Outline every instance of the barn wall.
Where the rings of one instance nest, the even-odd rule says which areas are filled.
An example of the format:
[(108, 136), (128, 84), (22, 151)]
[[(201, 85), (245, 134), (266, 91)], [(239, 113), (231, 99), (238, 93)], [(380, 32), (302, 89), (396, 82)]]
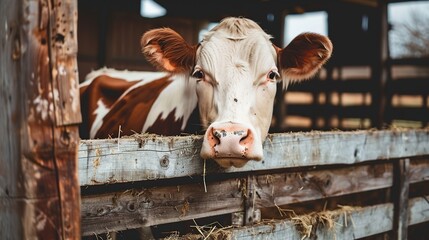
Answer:
[(163, 27), (169, 27), (181, 34), (183, 38), (191, 44), (196, 44), (198, 40), (198, 34), (201, 27), (206, 21), (196, 20), (190, 18), (178, 17), (180, 18), (165, 17), (150, 19), (144, 18), (140, 16), (140, 1), (127, 1), (127, 5), (122, 2), (117, 0), (101, 1), (97, 0), (93, 1), (80, 0), (79, 3), (79, 28), (78, 40), (80, 44), (78, 57), (79, 71), (81, 80), (93, 69), (97, 69), (104, 66), (112, 68), (134, 70), (155, 70), (145, 59), (141, 52), (140, 39), (144, 32), (154, 28)]

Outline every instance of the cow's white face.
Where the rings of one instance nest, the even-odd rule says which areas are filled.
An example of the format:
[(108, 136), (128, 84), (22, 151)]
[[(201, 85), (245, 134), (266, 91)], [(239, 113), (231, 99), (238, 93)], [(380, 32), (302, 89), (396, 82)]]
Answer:
[(161, 69), (173, 72), (190, 74), (190, 81), (196, 81), (196, 93), (198, 97), (198, 105), (202, 123), (207, 128), (201, 151), (202, 159), (213, 159), (223, 167), (241, 167), (249, 160), (259, 160), (263, 158), (262, 144), (266, 137), (271, 123), (273, 105), (277, 81), (299, 80), (311, 77), (331, 55), (332, 45), (326, 37), (310, 33), (297, 37), (287, 48), (279, 49), (272, 44), (269, 37), (257, 24), (250, 20), (242, 18), (227, 18), (211, 31), (198, 46), (190, 46), (176, 33), (169, 29), (158, 29), (150, 31), (143, 36), (142, 41), (143, 50), (148, 60)]
[(258, 160), (262, 158), (262, 142), (266, 136), (271, 122), (273, 103), (276, 91), (276, 82), (279, 78), (279, 73), (276, 63), (277, 54), (267, 35), (256, 24), (254, 28), (242, 30), (245, 32), (233, 32), (228, 28), (216, 28), (202, 42), (196, 53), (196, 63), (192, 76), (197, 82), (197, 91), (201, 119), (204, 126), (208, 127), (205, 136), (201, 152), (202, 158), (214, 158), (221, 166), (228, 166), (232, 165), (239, 167), (245, 164), (248, 158)]

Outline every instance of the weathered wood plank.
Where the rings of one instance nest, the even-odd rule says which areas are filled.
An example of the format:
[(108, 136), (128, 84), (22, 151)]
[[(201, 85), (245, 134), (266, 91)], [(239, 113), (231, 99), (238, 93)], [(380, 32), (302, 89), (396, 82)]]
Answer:
[(50, 104), (53, 108), (54, 113), (53, 134), (53, 161), (55, 166), (56, 176), (56, 184), (59, 193), (61, 226), (62, 232), (62, 239), (80, 239), (80, 189), (78, 179), (77, 155), (78, 151), (79, 136), (77, 124), (81, 122), (80, 104), (80, 100), (78, 87), (79, 83), (77, 65), (77, 1), (73, 0), (57, 0), (55, 1), (45, 1), (49, 8), (48, 24), (46, 28), (48, 32), (47, 46), (49, 47), (49, 74), (47, 77), (50, 81)]
[[(20, 122), (21, 114), (19, 110), (21, 105), (20, 99), (14, 96), (23, 92), (19, 90), (20, 86), (19, 64), (19, 60), (21, 56), (21, 48), (20, 43), (22, 40), (20, 35), (21, 29), (19, 25), (22, 14), (20, 14), (22, 1), (12, 0), (5, 0), (1, 2), (0, 15), (0, 21), (3, 27), (0, 28), (0, 53), (0, 104), (1, 108), (0, 121), (0, 132), (2, 132), (2, 141), (0, 141), (0, 151), (2, 155), (0, 161), (0, 229), (7, 229), (10, 231), (0, 231), (0, 239), (24, 239), (23, 231), (24, 227), (21, 223), (21, 213), (19, 210), (22, 205), (18, 205), (15, 199), (23, 195), (22, 190), (18, 186), (16, 180), (21, 172), (18, 167), (21, 157), (20, 146), (22, 140), (18, 137), (16, 133), (20, 128), (20, 124), (14, 124)], [(15, 118), (15, 123), (11, 120)]]
[[(76, 1), (43, 0), (21, 1), (12, 1), (4, 0), (0, 9), (0, 20), (5, 27), (1, 28), (1, 37), (0, 72), (0, 88), (1, 94), (0, 105), (5, 107), (0, 114), (0, 128), (4, 139), (0, 143), (0, 151), (3, 156), (0, 160), (0, 239), (79, 239), (80, 233), (79, 187), (77, 179), (77, 161), (78, 134), (76, 126), (57, 128), (54, 101), (58, 88), (63, 87), (62, 82), (53, 87), (53, 78), (52, 65), (54, 61), (51, 54), (56, 54), (57, 58), (64, 58), (66, 54), (50, 47), (56, 36), (50, 27), (60, 26), (76, 23)], [(64, 37), (61, 42), (76, 42), (75, 31)], [(68, 101), (73, 101), (79, 105), (79, 95), (69, 96)], [(52, 16), (60, 9), (66, 9), (60, 13), (61, 19)], [(65, 79), (71, 82), (76, 81), (66, 76)], [(69, 59), (75, 59), (74, 55)]]
[[(340, 215), (335, 221), (339, 224), (334, 224), (334, 229), (327, 229), (320, 224), (316, 231), (317, 239), (357, 239), (392, 230), (393, 222), (393, 204), (387, 203), (354, 210), (344, 215)], [(293, 223), (289, 221), (280, 221), (267, 224), (250, 227), (244, 227), (231, 230), (229, 236), (233, 239), (241, 240), (278, 239), (302, 239), (302, 235), (297, 231)], [(409, 203), (409, 225), (429, 221), (429, 205), (425, 199), (423, 197), (411, 199)], [(347, 224), (345, 224), (345, 217), (347, 220)]]
[[(253, 190), (257, 196), (252, 199), (252, 205), (254, 209), (277, 206), (321, 199), (349, 194), (362, 192), (391, 187), (392, 185), (392, 164), (379, 164), (364, 165), (360, 166), (344, 167), (337, 169), (306, 171), (255, 176), (249, 181), (249, 185), (253, 185)], [(427, 166), (429, 169), (429, 160)]]
[[(353, 166), (344, 166), (339, 168), (324, 170), (317, 170), (294, 172), (258, 175), (253, 175), (248, 181), (248, 195), (251, 197), (247, 199), (246, 209), (247, 211), (247, 216), (252, 216), (252, 211), (257, 211), (262, 208), (278, 206), (333, 197), (362, 192), (392, 187), (394, 179), (393, 174), (393, 167), (391, 163), (370, 163), (372, 164)], [(414, 183), (424, 181), (429, 179), (429, 160), (418, 160), (410, 162), (407, 172), (408, 183)], [(251, 222), (247, 218), (246, 221)]]
[(77, 66), (77, 53), (78, 49), (77, 40), (77, 1), (73, 0), (63, 0), (61, 1), (54, 1), (50, 7), (49, 23), (50, 39), (48, 40), (51, 48), (50, 57), (52, 68), (53, 101), (55, 109), (56, 126), (64, 126), (78, 124), (82, 121), (81, 114), (79, 92), (79, 79)]
[(185, 185), (170, 186), (127, 190), (123, 192), (116, 192), (99, 195), (94, 195), (82, 196), (82, 234), (85, 235), (97, 234), (109, 231), (116, 231), (140, 227), (180, 221), (241, 211), (243, 211), (242, 196), (246, 183), (245, 179), (228, 179), (230, 180), (215, 181), (207, 182), (207, 193), (202, 183), (197, 183)]
[[(331, 229), (329, 229), (321, 223), (316, 226), (312, 226), (317, 229), (312, 233), (316, 235), (318, 240), (347, 239), (355, 239), (389, 231), (392, 227), (393, 205), (389, 203), (374, 206), (366, 207), (362, 209), (351, 211), (346, 214), (340, 214), (332, 216), (335, 223)], [(233, 229), (223, 233), (231, 239), (238, 240), (264, 240), (268, 239), (273, 240), (281, 240), (285, 239), (292, 240), (313, 239), (313, 238), (301, 232), (294, 222), (287, 220), (280, 220), (276, 221), (270, 221), (250, 226)], [(178, 238), (182, 240), (187, 238)]]
[[(259, 222), (262, 208), (320, 199), (365, 191), (392, 187), (392, 163), (378, 163), (357, 166), (343, 166), (339, 169), (313, 170), (289, 173), (264, 174), (247, 178), (235, 178), (213, 182), (217, 178), (212, 178), (207, 184), (207, 193), (205, 193), (202, 179), (197, 183), (192, 183), (188, 185), (170, 186), (132, 190), (95, 195), (82, 196), (82, 219), (83, 235), (108, 231), (120, 230), (173, 222), (202, 217), (216, 216), (222, 214), (242, 211), (246, 212), (246, 223)], [(412, 182), (418, 182), (423, 181), (429, 177), (429, 160), (418, 160), (415, 162), (411, 161), (409, 169), (412, 174)], [(186, 200), (190, 204), (186, 216), (181, 211)]]
[(429, 180), (429, 158), (425, 158), (423, 159), (411, 159), (409, 168), (408, 172), (409, 178), (410, 183), (415, 183)]
[[(257, 162), (251, 161), (244, 167), (239, 169), (233, 168), (226, 170), (220, 169), (211, 161), (207, 161), (207, 174), (223, 172), (238, 172), (333, 164), (351, 164), (379, 159), (402, 158), (429, 154), (429, 130), (388, 130), (382, 131), (323, 132), (280, 134), (270, 134), (264, 145), (264, 160)], [(125, 182), (152, 179), (201, 175), (203, 171), (203, 162), (199, 156), (201, 144), (201, 136), (173, 137), (145, 136), (147, 137), (121, 138), (118, 145), (118, 139), (96, 140), (81, 140), (79, 155), (79, 177), (81, 185), (92, 185), (115, 182)]]
[(424, 196), (415, 198), (409, 200), (409, 204), (408, 209), (409, 209), (408, 220), (408, 225), (412, 225), (421, 223), (429, 221), (429, 196)]

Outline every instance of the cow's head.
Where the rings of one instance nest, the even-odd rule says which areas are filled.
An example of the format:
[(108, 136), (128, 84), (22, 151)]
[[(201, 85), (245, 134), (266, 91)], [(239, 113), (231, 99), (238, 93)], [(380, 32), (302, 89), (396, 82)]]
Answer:
[(275, 46), (271, 43), (270, 38), (255, 22), (244, 18), (227, 18), (206, 35), (204, 39), (199, 45), (194, 46), (188, 45), (179, 34), (168, 28), (151, 30), (144, 34), (141, 40), (143, 52), (148, 60), (159, 69), (170, 72), (190, 75), (190, 81), (196, 81), (196, 93), (198, 97), (198, 105), (202, 123), (207, 129), (205, 134), (201, 151), (201, 157), (205, 159), (213, 159), (220, 165), (225, 168), (230, 166), (241, 167), (249, 160), (260, 160), (263, 156), (262, 144), (266, 137), (271, 123), (273, 106), (276, 90), (276, 83), (284, 80), (284, 87), (291, 81), (297, 81), (310, 78), (318, 71), (331, 55), (332, 45), (327, 37), (313, 33), (305, 33), (298, 36), (287, 46), (282, 49)]

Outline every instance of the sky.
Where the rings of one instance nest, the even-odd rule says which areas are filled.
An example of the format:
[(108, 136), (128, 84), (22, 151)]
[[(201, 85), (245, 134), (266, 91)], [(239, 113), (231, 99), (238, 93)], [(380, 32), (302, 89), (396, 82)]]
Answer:
[(429, 15), (429, 1), (417, 1), (413, 2), (405, 2), (390, 4), (388, 8), (388, 17), (389, 23), (393, 26), (391, 31), (389, 33), (389, 39), (390, 55), (394, 58), (401, 57), (404, 52), (403, 48), (398, 45), (398, 41), (394, 41), (400, 39), (394, 39), (396, 30), (395, 25), (402, 22), (408, 22), (411, 15), (413, 14), (420, 13), (424, 14)]
[(411, 2), (407, 2), (393, 3), (389, 4), (388, 11), (388, 15), (389, 21), (393, 21), (405, 19), (411, 14), (411, 11), (416, 10), (429, 11), (429, 1), (415, 1)]
[(164, 8), (160, 5), (152, 0), (141, 0), (140, 11), (141, 16), (149, 18), (154, 18), (158, 17), (163, 16), (166, 14), (166, 9)]
[(328, 31), (327, 26), (327, 22), (328, 14), (324, 11), (319, 12), (311, 12), (307, 13), (290, 15), (285, 18), (284, 42), (284, 46), (291, 41), (296, 36), (303, 32), (313, 32), (318, 33), (323, 35), (327, 35)]

